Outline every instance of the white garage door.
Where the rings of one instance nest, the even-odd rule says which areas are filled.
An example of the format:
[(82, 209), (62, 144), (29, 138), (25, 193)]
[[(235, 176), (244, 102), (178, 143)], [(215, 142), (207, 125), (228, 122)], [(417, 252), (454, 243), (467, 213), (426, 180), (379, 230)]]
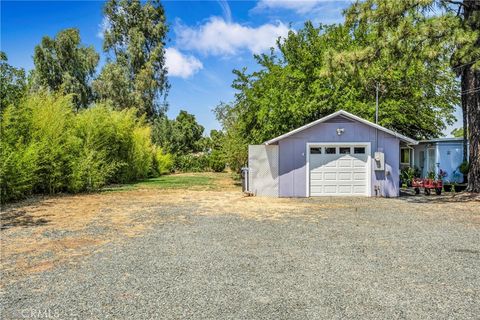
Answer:
[(310, 196), (359, 196), (368, 195), (368, 178), (369, 171), (367, 166), (369, 149), (367, 145), (343, 145), (339, 146), (331, 145), (310, 145), (309, 168), (310, 179), (309, 183), (310, 189)]

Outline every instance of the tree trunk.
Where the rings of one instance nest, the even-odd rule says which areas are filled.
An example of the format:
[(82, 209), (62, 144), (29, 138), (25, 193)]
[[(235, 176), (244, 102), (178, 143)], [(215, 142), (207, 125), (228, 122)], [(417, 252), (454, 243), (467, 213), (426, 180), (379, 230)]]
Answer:
[[(461, 97), (462, 111), (463, 125), (462, 123), (463, 133), (463, 162), (467, 162), (468, 160), (468, 120), (467, 99), (467, 95), (463, 94)], [(467, 75), (466, 76), (467, 70), (463, 70), (461, 77), (462, 81), (461, 82), (461, 88), (462, 92), (468, 91), (467, 90), (467, 81), (463, 80), (466, 79)], [(466, 175), (465, 174), (464, 177), (464, 181), (466, 177)]]
[[(463, 126), (462, 125), (463, 131), (463, 162), (467, 162), (469, 160), (468, 157), (468, 112), (467, 108), (468, 104), (468, 98), (466, 94), (462, 94), (461, 97), (462, 114)], [(461, 76), (461, 92), (466, 92), (468, 89), (468, 80), (470, 69), (463, 69)], [(468, 173), (463, 173), (463, 182), (468, 182)]]
[[(469, 160), (470, 168), (468, 174), (468, 182), (467, 191), (472, 192), (480, 192), (480, 70), (472, 68), (469, 64), (462, 75), (462, 96), (465, 95), (465, 99), (462, 99), (462, 107), (467, 113), (468, 125), (469, 147)], [(470, 26), (473, 30), (480, 30), (480, 20), (478, 16), (480, 13), (480, 0), (464, 0), (464, 17), (466, 24)], [(478, 48), (480, 47), (480, 36), (478, 36), (475, 46)], [(463, 90), (465, 84), (466, 91)], [(463, 105), (465, 100), (465, 107)]]
[(471, 91), (467, 91), (467, 104), (469, 136), (469, 160), (470, 168), (468, 174), (468, 182), (467, 191), (472, 192), (480, 192), (480, 89), (480, 71), (475, 71), (471, 70), (472, 75), (469, 79), (469, 87)]

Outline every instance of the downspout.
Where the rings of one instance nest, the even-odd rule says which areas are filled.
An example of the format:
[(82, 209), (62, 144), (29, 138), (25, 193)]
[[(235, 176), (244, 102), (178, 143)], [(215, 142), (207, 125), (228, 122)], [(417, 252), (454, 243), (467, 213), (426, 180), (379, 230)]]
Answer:
[[(375, 119), (375, 124), (379, 125), (378, 124), (379, 103), (379, 86), (377, 81), (376, 88), (376, 100)], [(375, 147), (374, 152), (378, 151), (378, 130), (379, 129), (375, 128), (376, 133), (375, 134)]]
[[(379, 84), (377, 81), (376, 86), (376, 97), (375, 118), (375, 124), (379, 125), (378, 124), (379, 110)], [(375, 190), (375, 196), (383, 196), (384, 183), (385, 182), (381, 183), (381, 186), (377, 183), (374, 188)], [(378, 130), (379, 129), (375, 128), (375, 144), (374, 153), (378, 151)], [(386, 180), (386, 176), (384, 173), (384, 177)]]

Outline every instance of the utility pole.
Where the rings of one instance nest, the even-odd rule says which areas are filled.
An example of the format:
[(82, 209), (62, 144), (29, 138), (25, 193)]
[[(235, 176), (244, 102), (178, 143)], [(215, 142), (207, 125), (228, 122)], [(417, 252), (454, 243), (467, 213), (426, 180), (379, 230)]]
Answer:
[(379, 85), (377, 81), (376, 86), (376, 104), (375, 119), (375, 123), (378, 124), (378, 120), (379, 106)]

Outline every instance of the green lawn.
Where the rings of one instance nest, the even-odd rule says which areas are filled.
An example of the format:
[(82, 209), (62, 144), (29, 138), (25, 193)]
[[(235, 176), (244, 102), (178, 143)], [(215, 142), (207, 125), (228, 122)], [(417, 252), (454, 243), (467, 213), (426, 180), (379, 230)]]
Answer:
[(212, 173), (209, 172), (205, 173), (190, 173), (165, 175), (160, 177), (143, 180), (135, 183), (108, 187), (103, 189), (104, 192), (124, 191), (147, 188), (170, 189), (180, 189), (203, 190), (219, 190), (228, 186), (233, 187), (235, 183), (230, 173)]

